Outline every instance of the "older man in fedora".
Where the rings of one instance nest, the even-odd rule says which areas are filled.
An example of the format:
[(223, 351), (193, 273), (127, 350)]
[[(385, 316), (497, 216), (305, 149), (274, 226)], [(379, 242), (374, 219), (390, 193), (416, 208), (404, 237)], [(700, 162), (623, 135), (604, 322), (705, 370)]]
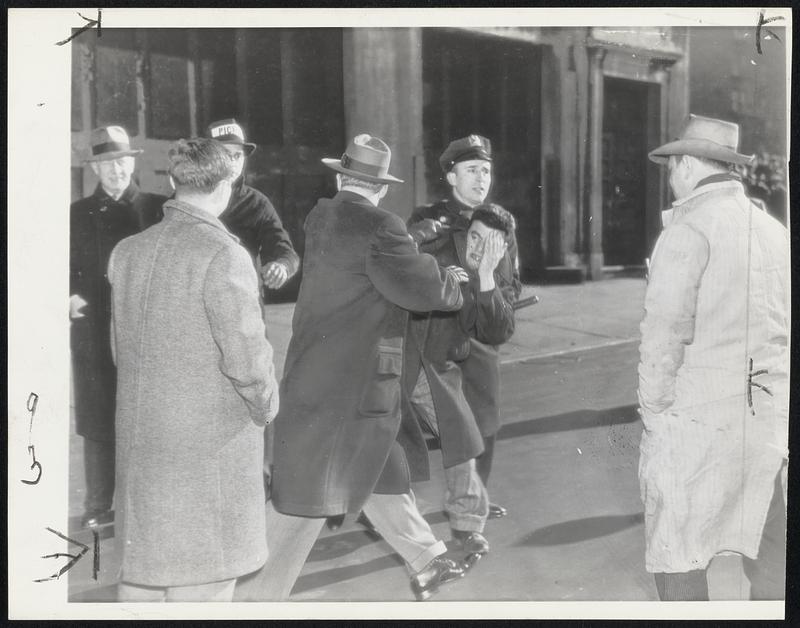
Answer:
[(650, 160), (667, 165), (674, 202), (663, 214), (664, 227), (652, 254), (641, 332), (638, 397), (643, 424), (639, 473), (645, 516), (647, 570), (653, 573), (661, 600), (708, 600), (706, 569), (714, 556), (724, 551), (742, 554), (752, 599), (781, 599), (784, 594), (785, 550), (785, 515), (789, 382), (789, 246), (787, 229), (748, 199), (732, 167), (752, 159), (738, 152), (739, 126), (730, 122), (692, 115), (679, 139), (652, 150)]
[(337, 172), (338, 193), (332, 199), (320, 199), (305, 221), (306, 245), (302, 279), (281, 388), (282, 407), (275, 422), (275, 444), (272, 498), (266, 514), (270, 557), (263, 571), (240, 590), (239, 598), (259, 600), (286, 599), (327, 517), (364, 511), (376, 529), (406, 563), (412, 575), (411, 588), (419, 600), (430, 596), (440, 585), (465, 575), (462, 566), (442, 556), (446, 549), (417, 509), (404, 452), (396, 440), (401, 419), (400, 402), (403, 347), (407, 311), (456, 310), (463, 304), (459, 282), (467, 279), (463, 268), (441, 268), (432, 256), (420, 254), (400, 217), (377, 206), (391, 185), (403, 182), (388, 173), (391, 155), (389, 147), (380, 139), (363, 133), (352, 140), (341, 159), (323, 159), (324, 164)]
[(77, 433), (83, 437), (86, 487), (85, 510), (81, 525), (92, 527), (109, 523), (113, 520), (112, 507), (114, 491), (114, 430), (116, 375), (109, 343), (109, 328), (111, 315), (110, 290), (106, 276), (106, 268), (110, 254), (115, 245), (124, 238), (137, 233), (159, 221), (166, 197), (141, 191), (132, 179), (136, 156), (143, 150), (132, 149), (128, 135), (121, 126), (108, 126), (93, 130), (91, 134), (91, 155), (87, 160), (99, 181), (92, 195), (73, 203), (70, 208), (70, 304), (72, 369)]

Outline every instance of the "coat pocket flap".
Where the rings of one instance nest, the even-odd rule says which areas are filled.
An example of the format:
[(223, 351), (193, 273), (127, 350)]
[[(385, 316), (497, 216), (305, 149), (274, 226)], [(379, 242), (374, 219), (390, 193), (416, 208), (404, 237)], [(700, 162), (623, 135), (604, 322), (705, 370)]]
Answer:
[(402, 354), (398, 352), (385, 352), (381, 351), (378, 355), (378, 360), (376, 372), (383, 375), (400, 375), (402, 372)]

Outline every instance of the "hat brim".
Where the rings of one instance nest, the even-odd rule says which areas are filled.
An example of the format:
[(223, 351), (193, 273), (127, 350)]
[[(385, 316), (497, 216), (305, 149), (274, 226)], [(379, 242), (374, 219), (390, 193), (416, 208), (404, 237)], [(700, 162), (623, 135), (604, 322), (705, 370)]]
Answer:
[(340, 159), (326, 158), (322, 158), (322, 163), (326, 166), (340, 173), (359, 179), (376, 183), (404, 183), (404, 181), (388, 174), (383, 177), (380, 177), (366, 174), (359, 171), (352, 170), (342, 167)]
[(132, 150), (120, 151), (113, 151), (91, 156), (84, 161), (86, 163), (111, 160), (126, 156), (133, 156), (141, 154), (144, 151), (141, 149), (130, 149)]
[(241, 141), (237, 139), (225, 139), (213, 138), (223, 144), (237, 145), (243, 147), (245, 151), (245, 155), (249, 156), (256, 150), (257, 146), (256, 144), (247, 142)]
[(667, 143), (651, 151), (648, 156), (651, 161), (662, 165), (667, 164), (670, 156), (677, 155), (686, 155), (705, 158), (727, 163), (742, 165), (753, 161), (756, 155), (744, 155), (724, 146), (708, 140), (698, 139), (682, 139)]

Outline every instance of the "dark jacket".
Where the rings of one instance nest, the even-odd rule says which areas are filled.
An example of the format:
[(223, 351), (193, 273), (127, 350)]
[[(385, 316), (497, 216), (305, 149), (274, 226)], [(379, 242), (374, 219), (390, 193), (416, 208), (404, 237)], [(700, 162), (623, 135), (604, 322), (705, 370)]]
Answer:
[(109, 331), (111, 315), (110, 288), (106, 274), (109, 257), (113, 248), (119, 241), (156, 223), (162, 218), (162, 206), (166, 198), (160, 195), (141, 192), (132, 182), (116, 202), (98, 185), (92, 195), (75, 202), (70, 206), (70, 295), (80, 295), (88, 303), (83, 310), (84, 317), (71, 321), (71, 348), (73, 363), (74, 397), (77, 433), (88, 438), (105, 441), (114, 441), (114, 411), (116, 388), (116, 372), (111, 357)]
[[(515, 295), (511, 257), (508, 253), (501, 261), (495, 273), (496, 288), (481, 293), (477, 276), (472, 275), (468, 284), (461, 285), (465, 303), (459, 312), (414, 313), (410, 317), (405, 353), (404, 388), (408, 396), (412, 392), (421, 368), (425, 369), (436, 410), (444, 466), (449, 467), (466, 461), (480, 454), (483, 449), (482, 433), (493, 434), (499, 427), (499, 411), (487, 412), (480, 398), (490, 387), (494, 400), (499, 396), (499, 378), (495, 373), (497, 369), (496, 346), (508, 340), (513, 333), (515, 324), (513, 306)], [(422, 244), (419, 251), (433, 254), (441, 266), (456, 265), (466, 268), (466, 237), (469, 220), (459, 214), (449, 216), (451, 228), (437, 239)], [(413, 480), (428, 479), (428, 458), (423, 436), (412, 404), (404, 403), (403, 409), (416, 420), (403, 422), (400, 439), (409, 455)], [(441, 208), (432, 207), (416, 211), (411, 217), (411, 224), (423, 218), (439, 217)]]
[(285, 265), (291, 278), (299, 269), (299, 258), (274, 206), (263, 193), (245, 184), (243, 177), (239, 177), (234, 184), (228, 207), (219, 217), (228, 230), (239, 238), (241, 245), (247, 249), (253, 259), (259, 261), (261, 266), (274, 261)]
[[(461, 292), (455, 280), (444, 273), (431, 255), (420, 255), (401, 218), (350, 192), (339, 192), (333, 199), (321, 199), (307, 217), (305, 225), (306, 244), (301, 285), (293, 319), (293, 333), (288, 349), (281, 390), (281, 408), (274, 425), (275, 435), (272, 498), (278, 511), (301, 516), (326, 516), (359, 511), (381, 478), (381, 492), (402, 493), (409, 489), (408, 465), (396, 440), (401, 418), (399, 392), (407, 311), (450, 310), (461, 307)], [(391, 478), (381, 477), (385, 467)]]

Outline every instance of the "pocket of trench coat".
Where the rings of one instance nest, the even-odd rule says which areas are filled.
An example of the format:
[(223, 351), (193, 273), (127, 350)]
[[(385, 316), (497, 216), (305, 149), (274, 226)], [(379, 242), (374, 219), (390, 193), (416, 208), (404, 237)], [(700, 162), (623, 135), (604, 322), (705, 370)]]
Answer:
[(402, 372), (402, 351), (399, 349), (379, 347), (375, 370), (366, 386), (362, 395), (358, 410), (360, 415), (368, 417), (384, 416), (395, 411), (398, 407), (400, 394), (400, 376)]

